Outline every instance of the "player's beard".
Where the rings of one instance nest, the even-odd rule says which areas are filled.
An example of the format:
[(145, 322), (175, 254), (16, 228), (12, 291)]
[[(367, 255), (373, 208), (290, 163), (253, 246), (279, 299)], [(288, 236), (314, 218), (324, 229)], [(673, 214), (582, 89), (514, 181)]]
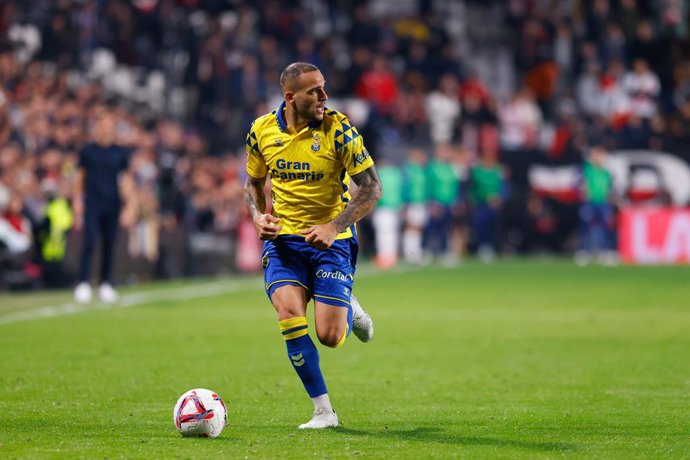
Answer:
[(320, 103), (306, 103), (302, 106), (299, 106), (296, 101), (293, 104), (293, 108), (300, 118), (306, 121), (312, 122), (313, 121), (321, 121), (323, 118), (323, 113), (320, 113), (316, 110)]

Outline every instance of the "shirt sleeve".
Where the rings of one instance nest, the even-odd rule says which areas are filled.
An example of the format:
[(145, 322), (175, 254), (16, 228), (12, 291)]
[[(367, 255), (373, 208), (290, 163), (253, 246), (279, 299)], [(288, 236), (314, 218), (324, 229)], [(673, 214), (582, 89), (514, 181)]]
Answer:
[(252, 124), (246, 136), (246, 145), (245, 147), (247, 155), (247, 160), (246, 171), (249, 176), (256, 178), (262, 178), (266, 177), (268, 173), (268, 169), (264, 159), (260, 151), (258, 139), (257, 137), (255, 124)]
[(347, 117), (343, 117), (340, 121), (340, 125), (335, 132), (335, 147), (338, 154), (349, 175), (352, 176), (358, 174), (374, 165), (374, 162), (364, 144), (363, 138), (358, 132), (356, 128), (352, 125)]

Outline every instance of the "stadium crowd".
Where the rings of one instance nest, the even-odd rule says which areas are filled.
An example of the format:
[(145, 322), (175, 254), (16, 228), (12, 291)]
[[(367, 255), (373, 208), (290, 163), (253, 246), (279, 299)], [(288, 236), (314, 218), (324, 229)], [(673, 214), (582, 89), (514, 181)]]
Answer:
[[(316, 64), (324, 72), (332, 106), (347, 113), (358, 127), (379, 167), (386, 193), (371, 221), (361, 226), (364, 246), (381, 267), (391, 267), (401, 256), (420, 264), (435, 255), (452, 264), (470, 250), (488, 261), (495, 253), (546, 250), (560, 252), (577, 249), (578, 206), (591, 195), (585, 178), (579, 202), (566, 205), (533, 191), (524, 171), (526, 158), (549, 162), (584, 164), (592, 145), (610, 153), (620, 149), (651, 149), (690, 159), (690, 101), (689, 18), (686, 2), (675, 0), (462, 1), (314, 0), (295, 1), (193, 0), (7, 0), (0, 4), (0, 212), (0, 285), (14, 283), (11, 273), (57, 285), (69, 283), (62, 266), (71, 225), (69, 205), (78, 153), (87, 140), (93, 111), (108, 110), (116, 115), (119, 142), (131, 148), (136, 201), (124, 211), (136, 216), (127, 227), (129, 255), (158, 264), (157, 275), (168, 276), (189, 272), (161, 263), (169, 233), (240, 235), (245, 215), (242, 200), (244, 137), (250, 120), (278, 105), (281, 97), (277, 76), (287, 63), (300, 60)], [(472, 54), (509, 50), (509, 93), (492, 86)], [(614, 206), (629, 197), (615, 195), (610, 184), (596, 189), (596, 200)], [(466, 18), (476, 12), (493, 13), (495, 34)], [(613, 236), (600, 249), (613, 250)], [(604, 226), (613, 226), (611, 211)]]

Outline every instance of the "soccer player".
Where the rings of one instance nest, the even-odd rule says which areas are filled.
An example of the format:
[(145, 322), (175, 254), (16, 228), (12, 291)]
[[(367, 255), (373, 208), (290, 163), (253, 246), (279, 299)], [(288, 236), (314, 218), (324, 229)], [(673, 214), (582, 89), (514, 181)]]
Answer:
[[(368, 342), (373, 336), (373, 323), (351, 293), (353, 284), (358, 246), (355, 224), (373, 208), (382, 195), (381, 183), (362, 138), (346, 116), (326, 107), (325, 79), (319, 69), (312, 64), (297, 62), (286, 67), (279, 78), (285, 100), (279, 108), (255, 120), (248, 132), (246, 142), (248, 176), (244, 189), (245, 200), (260, 239), (264, 240), (262, 256), (266, 292), (278, 314), (279, 326), (287, 347), (288, 357), (315, 406), (314, 417), (299, 429), (317, 429), (338, 426), (338, 418), (331, 405), (319, 363), (318, 352), (308, 332), (306, 312), (308, 302), (313, 297), (316, 334), (322, 345), (334, 348), (341, 346), (351, 331), (362, 341)], [(270, 173), (272, 188), (272, 211), (267, 213), (264, 183)], [(350, 178), (359, 188), (353, 198), (349, 193)]]

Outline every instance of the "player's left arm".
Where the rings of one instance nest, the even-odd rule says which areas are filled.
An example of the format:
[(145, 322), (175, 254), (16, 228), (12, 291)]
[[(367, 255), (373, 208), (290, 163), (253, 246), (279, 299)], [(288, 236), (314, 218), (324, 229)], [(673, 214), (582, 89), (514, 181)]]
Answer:
[(365, 170), (352, 176), (352, 179), (358, 187), (358, 191), (353, 198), (346, 206), (342, 212), (332, 221), (328, 223), (314, 226), (303, 232), (306, 242), (319, 249), (327, 249), (332, 245), (338, 234), (344, 231), (350, 226), (359, 221), (371, 211), (382, 196), (382, 185), (378, 173), (373, 165)]

